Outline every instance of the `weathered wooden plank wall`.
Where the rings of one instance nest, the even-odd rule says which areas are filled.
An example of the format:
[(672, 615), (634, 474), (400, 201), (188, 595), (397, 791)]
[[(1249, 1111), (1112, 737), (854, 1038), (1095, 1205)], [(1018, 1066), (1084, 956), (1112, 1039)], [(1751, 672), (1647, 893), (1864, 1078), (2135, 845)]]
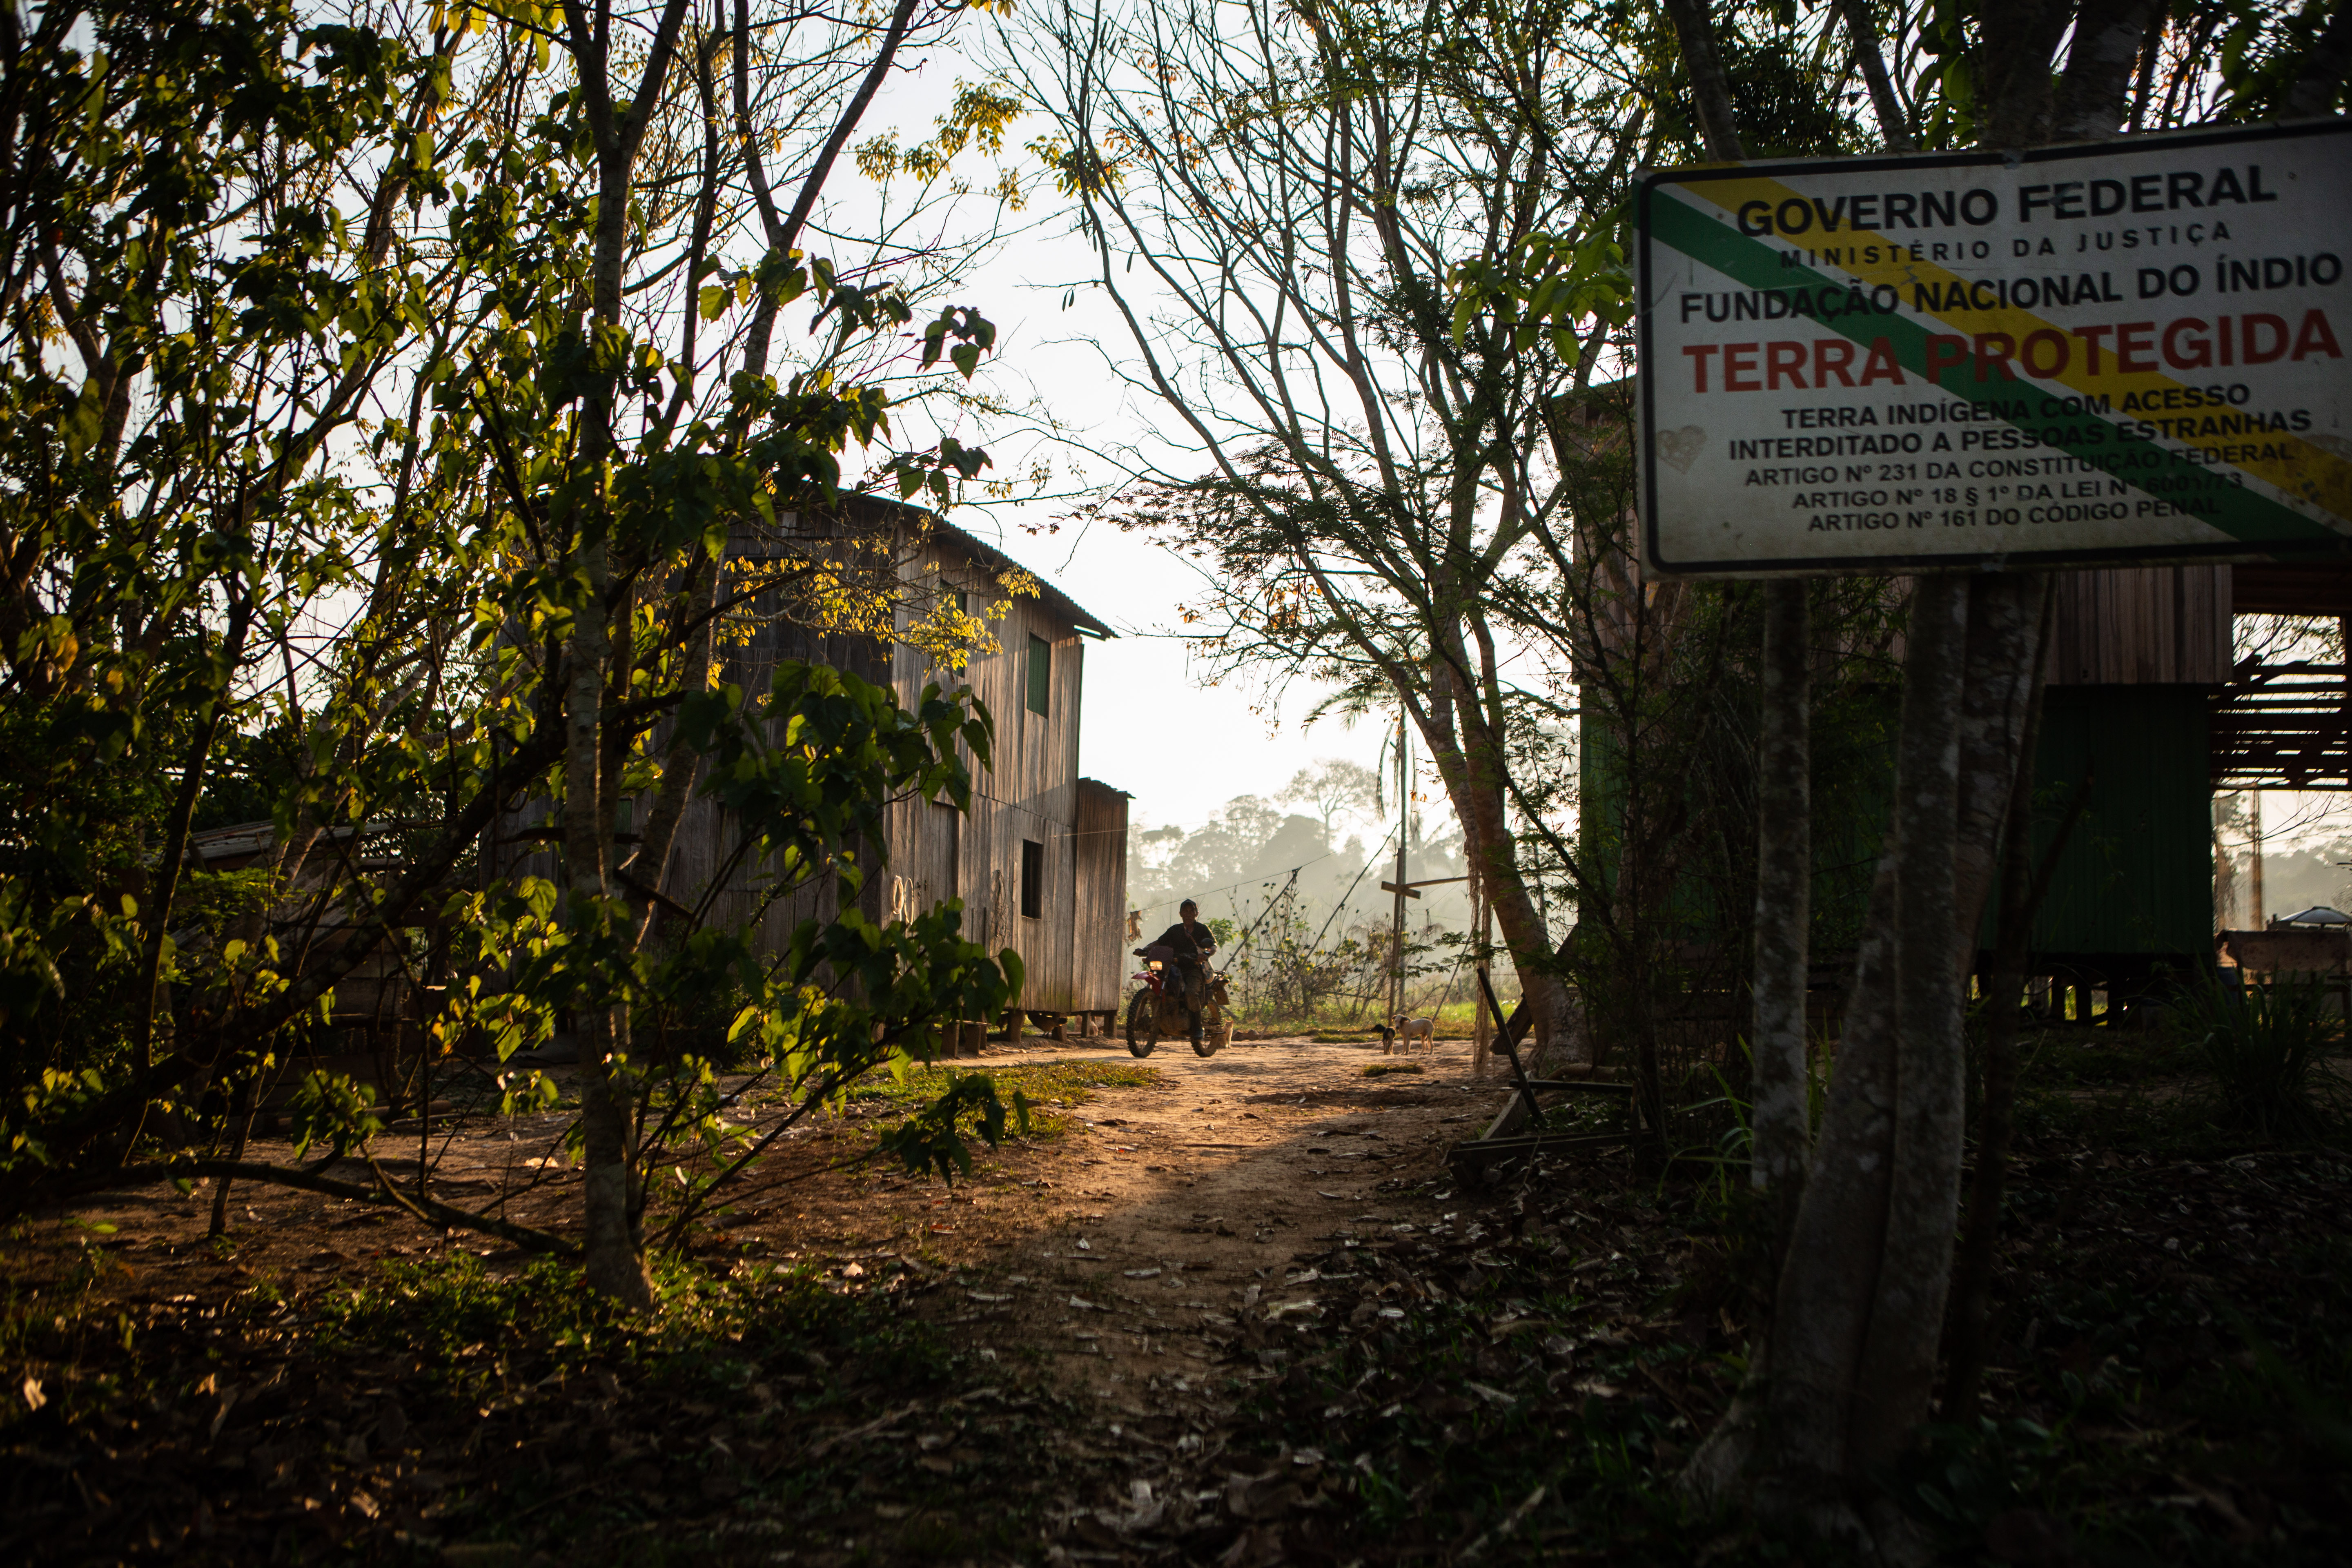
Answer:
[(1081, 778), (1076, 788), (1075, 920), (1076, 1007), (1090, 1011), (1115, 1011), (1119, 1004), (1128, 950), (1126, 936), (1128, 795), (1092, 778)]
[[(831, 877), (807, 881), (779, 895), (777, 865), (741, 852), (742, 828), (736, 816), (710, 798), (698, 795), (685, 807), (672, 850), (663, 890), (690, 910), (709, 906), (712, 921), (730, 925), (760, 914), (758, 942), (763, 952), (781, 953), (802, 921), (828, 915), (838, 908), (838, 887)], [(750, 700), (765, 695), (780, 660), (822, 663), (878, 683), (890, 679), (889, 657), (869, 638), (820, 636), (787, 623), (771, 621), (748, 643), (724, 651), (720, 679), (742, 688)], [(887, 912), (887, 874), (869, 878), (857, 903), (877, 920)], [(878, 860), (881, 845), (860, 859), (871, 866)]]
[[(1061, 1012), (1079, 1009), (1076, 966), (1075, 847), (1079, 718), (1084, 648), (1076, 630), (1036, 597), (1013, 598), (993, 627), (999, 651), (971, 662), (966, 677), (995, 721), (993, 764), (977, 775), (973, 808), (961, 838), (959, 879), (974, 930), (992, 948), (1011, 947), (1021, 955), (1026, 974), (1022, 1005), (1033, 1010)], [(1032, 638), (1045, 643), (1047, 674), (1045, 713), (1032, 711), (1028, 703)], [(1026, 845), (1036, 845), (1043, 868), (1032, 914), (1025, 913), (1023, 889)]]
[(2227, 564), (2109, 568), (2058, 573), (2054, 578), (2057, 605), (2048, 679), (2052, 685), (2217, 685), (2227, 679), (2231, 662), (2231, 568)]

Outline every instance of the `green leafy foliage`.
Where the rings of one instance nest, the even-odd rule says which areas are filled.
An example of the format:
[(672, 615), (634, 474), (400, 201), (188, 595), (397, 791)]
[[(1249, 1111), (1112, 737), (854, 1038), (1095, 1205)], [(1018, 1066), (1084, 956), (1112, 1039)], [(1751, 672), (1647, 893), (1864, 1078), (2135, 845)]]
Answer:
[[(971, 1173), (972, 1161), (962, 1135), (968, 1125), (992, 1149), (1004, 1140), (1008, 1109), (999, 1097), (994, 1080), (985, 1073), (955, 1076), (947, 1090), (916, 1114), (882, 1135), (882, 1150), (902, 1162), (910, 1174), (925, 1174), (934, 1170), (945, 1180)], [(1010, 1111), (1016, 1136), (1027, 1136), (1031, 1105), (1024, 1093), (1014, 1090)]]
[(293, 1103), (293, 1152), (299, 1161), (316, 1144), (327, 1144), (333, 1158), (341, 1158), (355, 1148), (361, 1148), (383, 1131), (383, 1121), (376, 1113), (377, 1096), (373, 1085), (356, 1082), (347, 1074), (316, 1070), (305, 1074), (297, 1089)]
[[(585, 1011), (617, 1019), (619, 1048), (591, 1062), (625, 1104), (630, 1190), (657, 1163), (691, 1167), (680, 1213), (743, 1160), (715, 1075), (746, 1056), (810, 1105), (877, 1067), (927, 1052), (941, 1021), (993, 1016), (1018, 992), (1019, 966), (969, 942), (953, 903), (886, 921), (864, 908), (894, 801), (969, 807), (993, 729), (967, 688), (933, 685), (904, 706), (889, 688), (789, 659), (751, 693), (725, 682), (716, 628), (746, 614), (727, 590), (735, 557), (760, 557), (816, 631), (893, 639), (905, 564), (887, 549), (849, 584), (824, 524), (897, 537), (848, 506), (863, 485), (947, 503), (990, 466), (978, 445), (905, 428), (929, 395), (967, 396), (997, 338), (976, 305), (941, 300), (971, 248), (817, 256), (748, 210), (698, 222), (692, 199), (845, 112), (876, 45), (871, 28), (813, 17), (730, 57), (703, 38), (656, 76), (654, 118), (691, 100), (715, 59), (765, 84), (716, 153), (615, 132), (611, 83), (641, 68), (534, 13), (319, 14), (269, 0), (141, 0), (84, 12), (16, 10), (0, 121), (28, 176), (5, 187), (0, 373), (0, 1089), (11, 1179), (32, 1182), (167, 1104), (174, 1134), (229, 1140), (236, 1098), (397, 994), (431, 1057), (544, 1047)], [(757, 896), (718, 903), (665, 881), (667, 840), (642, 864), (638, 824), (694, 806), (743, 833), (728, 871)], [(393, 1090), (298, 1067), (298, 1147), (369, 1153)], [(1017, 102), (979, 88), (961, 97), (936, 157), (997, 153)], [(516, 1070), (495, 1097), (508, 1111), (552, 1103), (551, 1079)], [(582, 787), (610, 798), (584, 835), (564, 815)], [(518, 835), (554, 858), (512, 873)], [(803, 304), (805, 335), (778, 331), (782, 310)], [(926, 318), (919, 355), (893, 345)]]

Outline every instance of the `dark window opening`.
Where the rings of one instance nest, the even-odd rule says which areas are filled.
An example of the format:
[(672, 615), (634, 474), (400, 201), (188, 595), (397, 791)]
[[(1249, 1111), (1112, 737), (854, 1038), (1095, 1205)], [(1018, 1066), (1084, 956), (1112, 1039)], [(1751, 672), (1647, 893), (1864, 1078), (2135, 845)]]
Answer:
[(1051, 645), (1045, 639), (1033, 636), (1029, 639), (1029, 658), (1027, 674), (1027, 707), (1029, 710), (1042, 716), (1048, 712)]
[(1022, 854), (1021, 905), (1024, 917), (1032, 919), (1042, 918), (1045, 878), (1045, 849), (1042, 844), (1032, 841), (1024, 841)]

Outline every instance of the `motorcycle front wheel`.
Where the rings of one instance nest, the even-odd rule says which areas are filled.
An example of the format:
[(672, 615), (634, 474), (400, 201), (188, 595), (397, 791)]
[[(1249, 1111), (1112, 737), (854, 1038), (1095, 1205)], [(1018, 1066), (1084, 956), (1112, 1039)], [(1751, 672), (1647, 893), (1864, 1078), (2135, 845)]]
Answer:
[(1149, 1057), (1160, 1037), (1157, 1022), (1156, 997), (1150, 990), (1138, 992), (1131, 1000), (1126, 1021), (1126, 1041), (1132, 1056), (1139, 1058)]
[(1197, 1057), (1204, 1058), (1212, 1057), (1230, 1038), (1230, 1027), (1223, 1023), (1221, 1009), (1212, 1007), (1203, 1014), (1202, 1039), (1192, 1046)]

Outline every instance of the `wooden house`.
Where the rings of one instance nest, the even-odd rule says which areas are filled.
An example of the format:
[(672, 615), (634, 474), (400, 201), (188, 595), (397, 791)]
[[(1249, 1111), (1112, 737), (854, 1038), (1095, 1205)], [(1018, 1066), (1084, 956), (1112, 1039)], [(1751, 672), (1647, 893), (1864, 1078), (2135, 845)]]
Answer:
[[(877, 636), (814, 632), (766, 595), (752, 602), (749, 639), (725, 647), (722, 679), (753, 694), (764, 691), (780, 659), (819, 662), (895, 689), (902, 705), (915, 704), (928, 683), (969, 685), (994, 719), (994, 757), (977, 772), (971, 812), (913, 799), (894, 804), (887, 816), (886, 863), (857, 894), (858, 907), (878, 922), (961, 899), (966, 934), (992, 950), (1018, 952), (1025, 973), (1020, 1006), (992, 1024), (1016, 1032), (1028, 1021), (1058, 1033), (1066, 1019), (1109, 1021), (1120, 1003), (1126, 886), (1127, 795), (1081, 773), (1080, 721), (1086, 643), (1116, 634), (1050, 583), (1033, 578), (1034, 592), (1008, 591), (1009, 563), (982, 542), (922, 510), (858, 496), (832, 517), (782, 518), (777, 537), (742, 531), (730, 542), (730, 571), (755, 574), (766, 564), (857, 556), (863, 572), (890, 574), (906, 588), (897, 629), (946, 595), (989, 628), (992, 640), (960, 672), (938, 668), (911, 646)], [(668, 898), (723, 923), (756, 918), (763, 948), (780, 952), (802, 920), (828, 913), (838, 886), (828, 880), (778, 897), (769, 868), (744, 857), (737, 824), (714, 800), (696, 798), (682, 819), (662, 886)], [(501, 872), (554, 875), (552, 855), (511, 858)]]
[[(963, 596), (963, 609), (978, 617), (999, 606), (1003, 618), (989, 621), (996, 648), (971, 662), (962, 676), (995, 720), (993, 765), (977, 772), (971, 812), (910, 801), (894, 807), (880, 910), (911, 913), (953, 898), (963, 900), (968, 932), (992, 951), (1010, 948), (1021, 955), (1025, 975), (1021, 1008), (1004, 1022), (1016, 1031), (1026, 1017), (1057, 1032), (1066, 1018), (1109, 1023), (1118, 1008), (1124, 977), (1128, 795), (1081, 773), (1081, 700), (1087, 642), (1115, 636), (1109, 627), (1041, 577), (1033, 595), (1008, 595), (999, 579), (1007, 563), (971, 534), (908, 508), (897, 508), (908, 537), (909, 571), (932, 573)], [(888, 680), (906, 703), (943, 676), (911, 647), (888, 649)]]
[[(430, 1058), (424, 1048), (420, 1016), (431, 1008), (432, 961), (414, 965), (415, 950), (387, 942), (360, 960), (333, 985), (331, 1008), (323, 1019), (297, 1024), (281, 1037), (275, 1070), (262, 1080), (256, 1101), (262, 1132), (275, 1131), (309, 1070), (340, 1071), (378, 1088), (381, 1107), (413, 1111), (432, 1100)], [(347, 869), (364, 877), (395, 873), (405, 867), (397, 844), (403, 823), (383, 820), (357, 832), (347, 826), (320, 829), (277, 906), (228, 933), (249, 942), (272, 934), (287, 955), (333, 952), (346, 943), (354, 926), (348, 908), (320, 897)], [(193, 832), (188, 847), (190, 865), (215, 873), (273, 868), (279, 857), (276, 822), (263, 819)], [(429, 950), (446, 952), (432, 935), (446, 924), (431, 908), (415, 911), (407, 927)]]
[[(2053, 572), (2054, 613), (2041, 733), (2034, 763), (2036, 862), (2055, 841), (2078, 793), (2082, 803), (2033, 922), (2030, 943), (2035, 993), (2061, 1017), (2126, 1022), (2130, 998), (2214, 963), (2215, 931), (2212, 797), (2217, 788), (2352, 788), (2352, 687), (2342, 666), (2233, 664), (2233, 616), (2254, 612), (2352, 616), (2352, 569), (2322, 563), (2279, 567), (2198, 563)], [(1885, 689), (1876, 742), (1856, 755), (1829, 753), (1834, 737), (1816, 730), (1815, 768), (1834, 768), (1848, 810), (1825, 812), (1821, 775), (1816, 778), (1814, 933), (1817, 974), (1828, 1009), (1851, 975), (1851, 951), (1880, 849), (1893, 774), (1896, 691)], [(1587, 719), (1584, 741), (1585, 799), (1606, 803), (1613, 784), (1613, 737)], [(1670, 636), (1676, 584), (1650, 595), (1629, 563), (1618, 605), (1636, 603)], [(1997, 895), (1986, 910), (1979, 964), (1990, 964)], [(1672, 895), (1698, 910), (1705, 894), (1683, 884)]]
[[(2341, 662), (2237, 660), (2234, 618), (2252, 613), (2352, 619), (2352, 565), (2319, 560), (2284, 564), (2229, 564), (2102, 569), (2057, 575), (2058, 607), (2037, 773), (2037, 848), (2054, 834), (2063, 804), (2088, 777), (2084, 809), (2035, 922), (2032, 950), (2055, 992), (2103, 986), (2112, 998), (2131, 994), (2160, 972), (2184, 973), (2211, 965), (2217, 954), (2253, 973), (2277, 966), (2234, 949), (2265, 947), (2265, 933), (2216, 932), (2213, 794), (2248, 789), (2346, 790), (2352, 785), (2352, 677)], [(2093, 1016), (2086, 994), (2066, 1011), (2080, 1020)]]
[[(2102, 1021), (2124, 1021), (2124, 1002), (2164, 975), (2191, 973), (2210, 963), (2213, 932), (2210, 756), (2213, 700), (2231, 673), (2231, 567), (2191, 564), (2091, 569), (2053, 574), (2054, 612), (2035, 777), (2035, 862), (2055, 839), (2078, 794), (2082, 804), (2033, 923), (2030, 942), (2036, 993), (2056, 1015), (2091, 1022), (2095, 991), (2110, 998)], [(1997, 896), (1987, 910), (1979, 963), (1989, 964)]]

